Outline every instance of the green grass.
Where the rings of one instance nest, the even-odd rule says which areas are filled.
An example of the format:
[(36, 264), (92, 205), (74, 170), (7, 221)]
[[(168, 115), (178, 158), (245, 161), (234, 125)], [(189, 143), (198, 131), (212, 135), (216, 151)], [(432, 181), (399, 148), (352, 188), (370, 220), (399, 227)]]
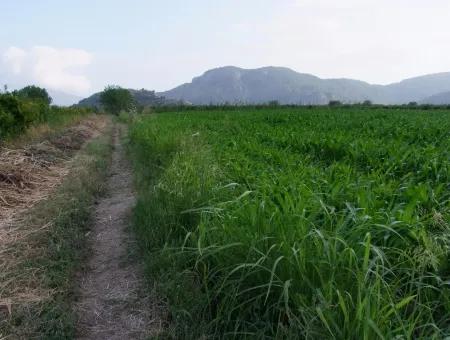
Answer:
[(282, 108), (222, 110), (158, 114), (133, 123), (130, 132), (130, 148), (135, 164), (138, 199), (133, 224), (144, 252), (149, 277), (156, 280), (168, 300), (173, 322), (165, 336), (176, 338), (195, 338), (203, 335), (213, 338), (300, 338), (319, 339), (430, 338), (440, 339), (450, 335), (450, 139), (450, 111), (370, 108)]
[(31, 299), (27, 302), (20, 302), (12, 306), (12, 315), (7, 318), (0, 318), (0, 336), (28, 339), (72, 339), (75, 334), (75, 324), (76, 318), (73, 308), (75, 277), (76, 271), (80, 270), (85, 257), (86, 245), (86, 234), (91, 223), (92, 206), (96, 197), (103, 192), (103, 187), (111, 152), (110, 132), (89, 143), (72, 160), (70, 173), (52, 197), (40, 203), (27, 214), (22, 227), (22, 239), (18, 239), (14, 248), (7, 254), (9, 260), (13, 260), (18, 264), (2, 275), (5, 285), (1, 285), (0, 296), (14, 295), (15, 290), (25, 290), (29, 295), (38, 294), (39, 300)]

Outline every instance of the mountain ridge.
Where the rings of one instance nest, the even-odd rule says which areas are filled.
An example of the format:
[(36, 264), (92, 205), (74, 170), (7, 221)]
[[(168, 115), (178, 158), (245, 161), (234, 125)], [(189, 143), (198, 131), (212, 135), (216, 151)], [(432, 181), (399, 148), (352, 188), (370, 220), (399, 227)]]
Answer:
[(446, 105), (450, 104), (450, 91), (446, 92), (442, 92), (428, 97), (424, 99), (420, 102), (420, 104), (439, 105)]
[(420, 102), (426, 98), (439, 93), (450, 91), (450, 72), (444, 72), (408, 78), (398, 82), (386, 85), (373, 84), (359, 80), (347, 78), (321, 78), (308, 73), (300, 73), (286, 67), (269, 66), (253, 69), (246, 69), (233, 66), (226, 66), (208, 70), (201, 75), (193, 78), (190, 83), (185, 83), (170, 90), (156, 94), (174, 100), (181, 100), (196, 104), (258, 104), (276, 100), (282, 104), (326, 104), (331, 100), (338, 100), (351, 103), (368, 100), (380, 104), (403, 104), (413, 101)]

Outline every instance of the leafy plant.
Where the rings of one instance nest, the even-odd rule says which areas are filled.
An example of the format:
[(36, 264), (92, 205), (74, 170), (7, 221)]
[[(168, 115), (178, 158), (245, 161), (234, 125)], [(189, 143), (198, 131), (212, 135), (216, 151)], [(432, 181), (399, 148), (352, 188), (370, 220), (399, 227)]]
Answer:
[(134, 108), (134, 99), (132, 95), (129, 90), (122, 88), (118, 86), (107, 86), (104, 90), (100, 95), (100, 99), (101, 103), (107, 112), (112, 114), (117, 115), (122, 111), (128, 111)]
[(49, 95), (46, 89), (38, 87), (38, 86), (31, 85), (23, 88), (19, 90), (13, 92), (13, 94), (21, 98), (28, 99), (34, 101), (40, 101), (48, 106), (52, 103), (52, 99)]
[(161, 282), (160, 288), (169, 298), (176, 327), (170, 331), (173, 338), (309, 338), (313, 339), (440, 338), (450, 335), (449, 259), (450, 255), (450, 152), (450, 113), (445, 110), (426, 111), (404, 108), (391, 109), (361, 106), (344, 108), (338, 112), (330, 108), (234, 108), (157, 114), (134, 122), (130, 132), (130, 146), (137, 175), (138, 201), (135, 211), (134, 226), (146, 257), (149, 275)]

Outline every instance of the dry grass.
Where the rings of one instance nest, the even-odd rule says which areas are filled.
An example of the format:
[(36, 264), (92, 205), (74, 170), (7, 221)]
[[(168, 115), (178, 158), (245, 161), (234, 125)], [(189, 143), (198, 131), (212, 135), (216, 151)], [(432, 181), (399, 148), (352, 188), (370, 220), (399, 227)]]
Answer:
[(29, 264), (47, 252), (48, 238), (54, 222), (50, 219), (43, 223), (44, 219), (31, 217), (27, 212), (36, 205), (44, 211), (48, 206), (43, 201), (52, 196), (65, 178), (71, 172), (76, 179), (79, 169), (90, 162), (78, 156), (76, 163), (71, 161), (76, 151), (81, 149), (86, 142), (100, 135), (107, 127), (108, 119), (100, 116), (95, 116), (87, 119), (46, 140), (16, 148), (3, 146), (0, 150), (0, 339), (2, 339), (1, 328), (2, 321), (12, 317), (15, 311), (26, 310), (30, 304), (45, 301), (55, 294), (55, 289), (42, 284), (41, 276), (44, 264)]
[(105, 118), (97, 116), (86, 120), (64, 131), (59, 135), (38, 143), (14, 149), (4, 147), (0, 149), (0, 240), (2, 240), (3, 229), (12, 222), (15, 216), (28, 209), (47, 197), (61, 182), (62, 178), (66, 176), (68, 171), (66, 162), (70, 158), (74, 151), (79, 150), (87, 140), (97, 137), (106, 124)]
[(9, 139), (0, 143), (0, 146), (5, 146), (5, 147), (14, 149), (23, 147), (27, 145), (39, 143), (41, 141), (45, 139), (50, 139), (54, 136), (62, 133), (63, 130), (70, 126), (75, 126), (82, 123), (88, 118), (84, 115), (74, 115), (69, 117), (66, 116), (64, 121), (58, 122), (53, 124), (48, 122), (35, 125), (28, 127), (25, 132), (17, 136), (12, 139)]

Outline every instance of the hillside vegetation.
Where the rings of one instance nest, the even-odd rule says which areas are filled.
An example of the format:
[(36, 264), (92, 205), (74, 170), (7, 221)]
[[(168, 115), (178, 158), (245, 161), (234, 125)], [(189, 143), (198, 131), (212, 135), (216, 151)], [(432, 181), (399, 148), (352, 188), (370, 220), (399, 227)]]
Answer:
[[(356, 103), (368, 100), (378, 104), (406, 104), (413, 101), (419, 102), (430, 96), (450, 90), (450, 73), (442, 73), (407, 79), (397, 83), (386, 85), (376, 85), (354, 79), (323, 79), (310, 74), (296, 72), (288, 68), (280, 67), (266, 67), (255, 69), (244, 69), (230, 66), (209, 70), (200, 76), (193, 79), (191, 83), (187, 83), (159, 94), (169, 99), (186, 101), (198, 105), (219, 104), (261, 104), (276, 100), (282, 104), (322, 105), (334, 100), (350, 103)], [(444, 104), (450, 104), (449, 100)]]
[[(143, 89), (137, 90), (132, 89), (128, 89), (132, 96), (136, 104), (138, 109), (141, 107), (154, 107), (170, 105), (180, 105), (184, 103), (178, 100), (168, 99), (162, 96), (156, 95), (155, 91), (151, 91)], [(101, 95), (102, 91), (94, 94), (89, 97), (82, 100), (78, 103), (78, 106), (83, 107), (91, 107), (102, 108)]]
[(449, 261), (450, 237), (450, 113), (444, 110), (425, 111), (404, 109), (362, 108), (275, 108), (263, 110), (240, 108), (233, 110), (159, 114), (134, 122), (130, 131), (130, 145), (137, 176), (138, 199), (134, 217), (134, 227), (145, 255), (149, 277), (160, 282), (159, 289), (169, 298), (174, 326), (169, 332), (173, 338), (273, 338), (344, 339), (443, 338), (450, 335), (450, 265)]
[(450, 91), (447, 92), (439, 93), (429, 97), (421, 101), (421, 104), (440, 105), (448, 105), (450, 102)]

